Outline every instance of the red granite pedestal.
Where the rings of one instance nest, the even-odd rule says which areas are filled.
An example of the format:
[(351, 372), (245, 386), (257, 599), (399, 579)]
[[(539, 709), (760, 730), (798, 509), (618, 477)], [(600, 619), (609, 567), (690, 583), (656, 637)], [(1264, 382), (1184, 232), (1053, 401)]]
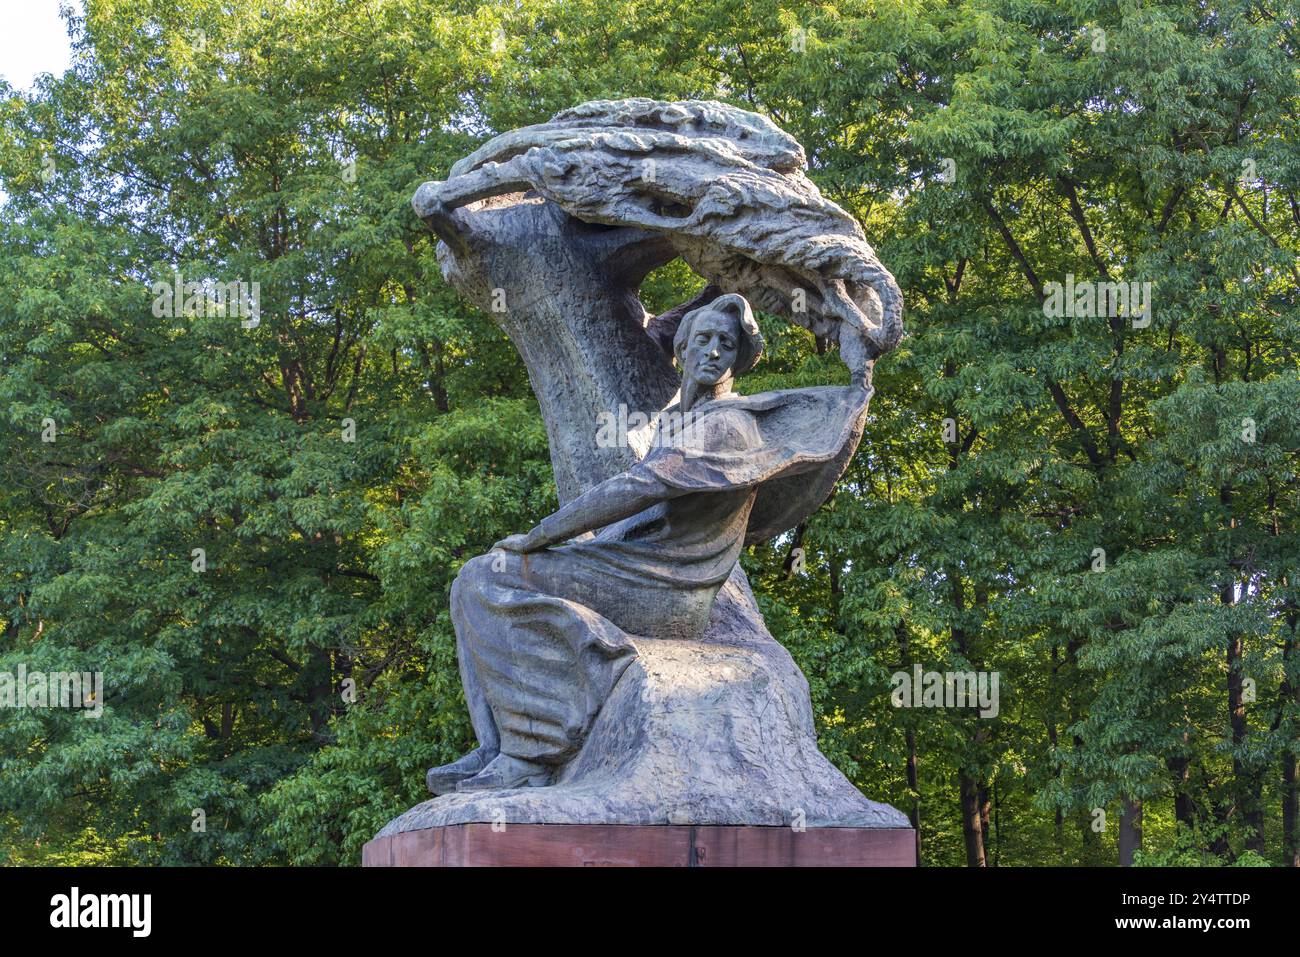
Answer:
[(788, 827), (739, 826), (511, 824), (472, 823), (408, 831), (372, 840), (363, 847), (362, 864), (366, 867), (418, 866), (441, 867), (488, 866), (647, 866), (651, 867), (732, 866), (744, 867), (871, 866), (914, 867), (916, 862), (916, 835), (911, 828), (809, 828), (800, 832)]

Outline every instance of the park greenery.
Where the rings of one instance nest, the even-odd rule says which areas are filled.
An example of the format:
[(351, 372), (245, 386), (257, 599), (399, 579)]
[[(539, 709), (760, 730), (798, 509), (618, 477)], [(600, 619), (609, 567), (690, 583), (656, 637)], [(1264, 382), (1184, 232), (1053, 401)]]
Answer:
[[(75, 64), (24, 92), (0, 86), (0, 672), (103, 671), (103, 712), (0, 708), (0, 858), (11, 863), (358, 864), (361, 845), (389, 818), (424, 798), (423, 772), (471, 746), (446, 599), (459, 565), (556, 507), (545, 432), (522, 365), (502, 331), (450, 289), (438, 270), (435, 239), (411, 212), (411, 195), (488, 137), (597, 98), (717, 99), (764, 114), (802, 142), (822, 193), (854, 214), (906, 295), (907, 339), (879, 364), (864, 444), (828, 504), (801, 528), (741, 556), (769, 625), (808, 675), (823, 750), (866, 795), (903, 809), (919, 828), (924, 865), (1300, 864), (1300, 8), (1289, 0), (400, 0), (90, 0), (67, 16)], [(833, 348), (779, 318), (760, 317), (770, 349), (743, 392), (847, 380)], [(999, 712), (893, 706), (890, 676), (913, 669), (998, 673)], [(153, 283), (184, 279), (258, 283), (260, 315), (252, 323), (216, 308), (156, 310)], [(651, 314), (687, 300), (704, 284), (679, 261), (651, 275), (641, 293)], [(1061, 290), (1149, 282), (1149, 315), (1084, 296), (1061, 309)]]

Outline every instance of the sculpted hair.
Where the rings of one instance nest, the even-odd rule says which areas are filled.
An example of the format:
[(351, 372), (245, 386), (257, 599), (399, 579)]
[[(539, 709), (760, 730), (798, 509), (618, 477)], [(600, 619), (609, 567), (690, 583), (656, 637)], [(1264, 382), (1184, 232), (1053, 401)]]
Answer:
[(742, 296), (735, 294), (726, 294), (686, 314), (681, 321), (673, 338), (673, 353), (680, 363), (682, 353), (690, 337), (694, 321), (704, 313), (715, 312), (732, 315), (736, 318), (740, 332), (736, 361), (733, 370), (733, 376), (738, 377), (753, 368), (760, 359), (764, 346), (764, 341), (748, 301)]

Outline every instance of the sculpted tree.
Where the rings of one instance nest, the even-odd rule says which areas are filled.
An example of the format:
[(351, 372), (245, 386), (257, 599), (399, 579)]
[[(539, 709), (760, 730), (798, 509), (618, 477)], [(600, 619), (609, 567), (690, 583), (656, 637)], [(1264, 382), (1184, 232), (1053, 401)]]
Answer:
[[(523, 357), (545, 420), (561, 505), (574, 504), (493, 554), (466, 566), (453, 599), (466, 691), (482, 747), (458, 763), (430, 772), (430, 789), (448, 794), (393, 821), (383, 833), (490, 818), (498, 810), (513, 822), (710, 823), (908, 826), (898, 811), (868, 801), (818, 752), (807, 683), (786, 651), (768, 634), (736, 557), (742, 541), (759, 542), (787, 530), (823, 502), (856, 447), (865, 417), (872, 365), (901, 336), (901, 296), (855, 222), (803, 176), (804, 152), (793, 139), (756, 114), (712, 102), (631, 100), (586, 103), (543, 124), (502, 134), (453, 167), (448, 181), (425, 183), (414, 198), (415, 210), (443, 240), (438, 253), (448, 281), (498, 320)], [(578, 566), (540, 552), (529, 583), (528, 553), (577, 535), (566, 556), (602, 546), (590, 534), (631, 514), (617, 496), (643, 495), (636, 512), (691, 489), (755, 489), (722, 579), (707, 592), (700, 629), (660, 627), (653, 611), (631, 616), (614, 580), (593, 576), (581, 605), (525, 591), (541, 579), (579, 595)], [(679, 391), (671, 344), (684, 317), (733, 339), (753, 325), (746, 299), (838, 343), (854, 385), (771, 394), (726, 404), (729, 414), (749, 404), (756, 411), (734, 427), (743, 452), (715, 460), (713, 445), (641, 459), (665, 435), (660, 415)], [(570, 654), (584, 681), (542, 689), (550, 645), (532, 657), (502, 635), (541, 607), (552, 617), (529, 633), (582, 632)], [(658, 317), (648, 315), (637, 295), (645, 275), (679, 256), (710, 283), (698, 299)], [(641, 411), (653, 423), (619, 444), (599, 441), (601, 416)], [(511, 735), (536, 761), (493, 762)], [(682, 575), (678, 558), (636, 566), (638, 575)], [(687, 410), (698, 383), (689, 373), (675, 415)], [(701, 418), (717, 434), (723, 415)], [(718, 321), (730, 309), (735, 325)]]

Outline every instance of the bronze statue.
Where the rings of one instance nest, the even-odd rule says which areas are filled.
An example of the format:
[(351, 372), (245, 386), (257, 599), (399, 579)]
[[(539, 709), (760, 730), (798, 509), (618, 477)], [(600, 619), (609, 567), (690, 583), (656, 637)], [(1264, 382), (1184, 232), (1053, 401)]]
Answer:
[[(525, 363), (546, 425), (561, 508), (526, 533), (510, 536), (462, 566), (450, 596), (461, 674), (479, 748), (426, 776), (434, 797), (389, 823), (380, 836), (461, 823), (704, 824), (907, 828), (906, 817), (866, 798), (820, 753), (806, 680), (784, 648), (767, 630), (737, 559), (744, 547), (790, 531), (824, 502), (856, 449), (866, 420), (873, 363), (901, 337), (901, 295), (851, 216), (823, 197), (805, 175), (803, 148), (762, 116), (715, 102), (628, 100), (585, 103), (544, 123), (499, 135), (416, 193), (415, 211), (442, 240), (437, 251), (444, 276), (505, 329)], [(759, 358), (763, 345), (750, 303), (839, 346), (851, 383), (738, 396), (731, 387)], [(708, 282), (697, 298), (659, 316), (648, 315), (637, 293), (647, 273), (680, 257)], [(616, 409), (642, 410), (654, 427), (629, 432), (626, 442), (598, 442), (595, 424)]]
[[(747, 301), (727, 294), (684, 316), (674, 339), (674, 353), (683, 373), (679, 398), (662, 414), (658, 443), (643, 461), (589, 489), (529, 531), (495, 543), (498, 552), (473, 559), (462, 568), (451, 595), (463, 684), (480, 747), (455, 763), (430, 770), (427, 783), (433, 793), (542, 785), (581, 747), (590, 724), (635, 652), (626, 636), (696, 640), (705, 630), (716, 594), (733, 570), (746, 537), (751, 509), (764, 483), (816, 470), (859, 435), (870, 392), (864, 385), (770, 393), (743, 399), (731, 390), (736, 376), (754, 367), (764, 343)], [(805, 500), (810, 512), (821, 503)]]

